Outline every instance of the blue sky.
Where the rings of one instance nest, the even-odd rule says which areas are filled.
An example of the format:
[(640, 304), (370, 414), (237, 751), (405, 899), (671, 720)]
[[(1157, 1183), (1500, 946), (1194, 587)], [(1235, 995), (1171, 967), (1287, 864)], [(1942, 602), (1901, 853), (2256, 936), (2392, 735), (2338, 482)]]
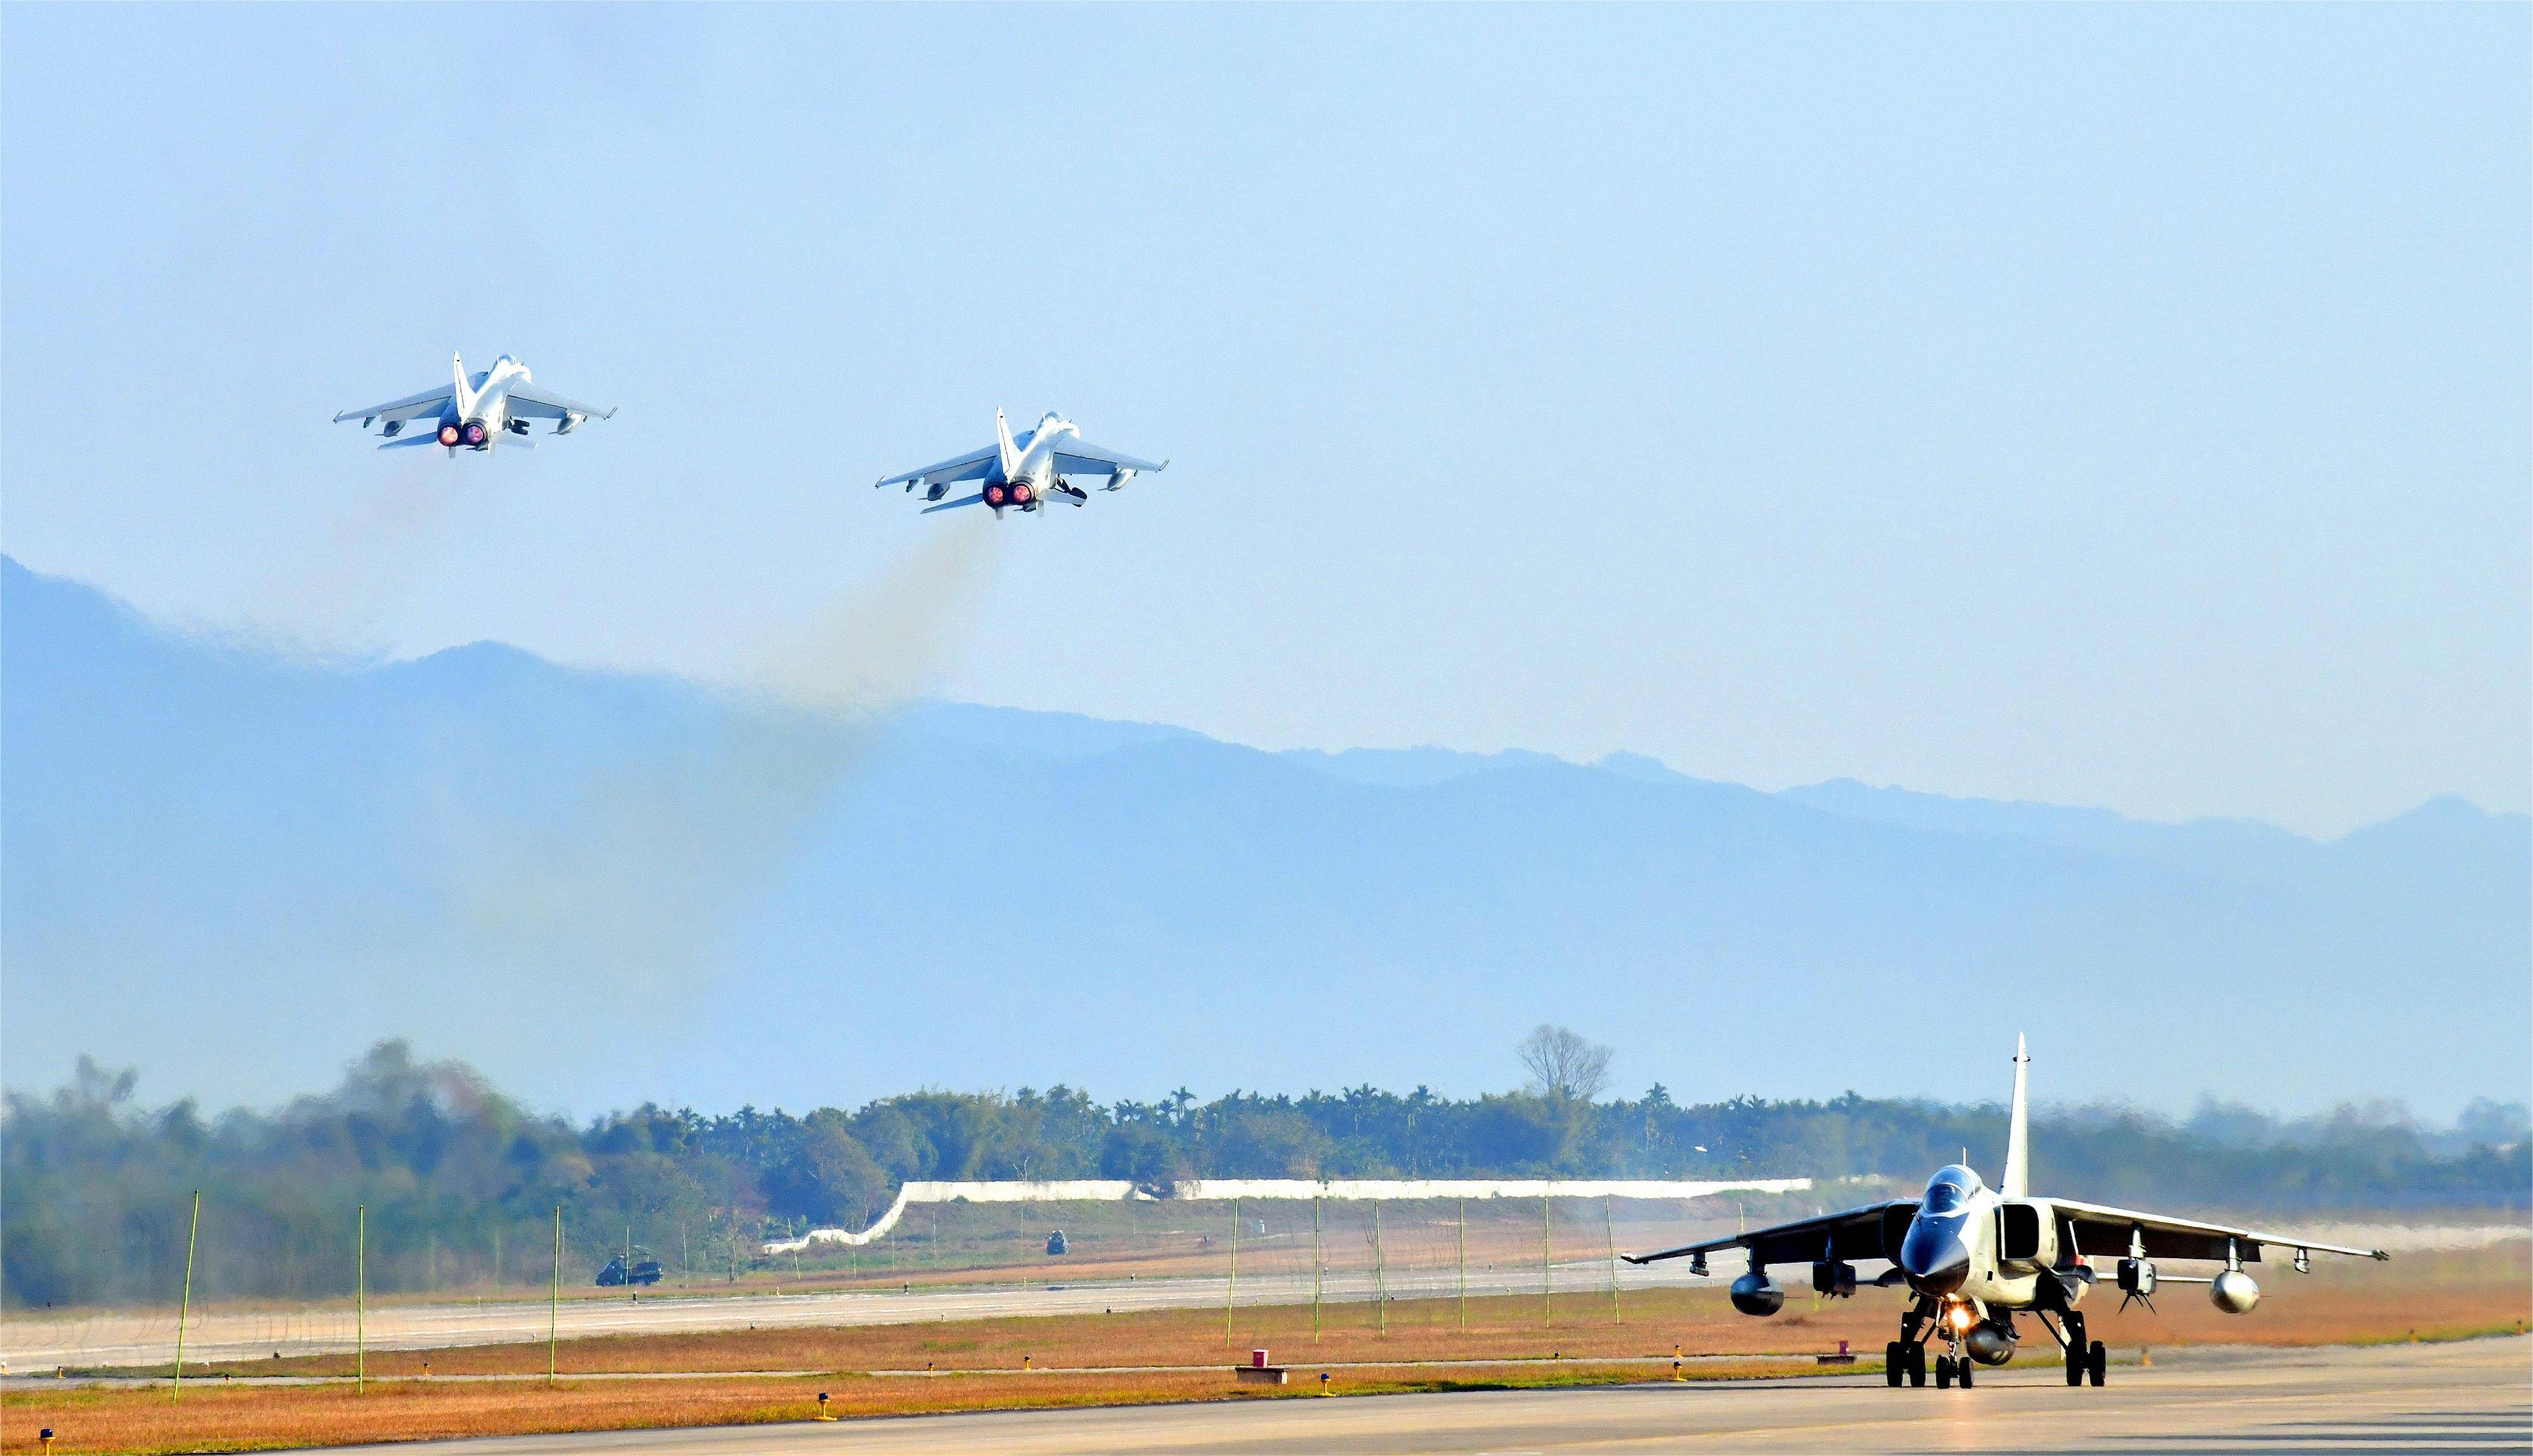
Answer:
[[(955, 697), (1177, 723), (1263, 747), (1414, 744), (1652, 753), (1685, 772), (1772, 786), (1843, 775), (1944, 792), (2102, 804), (2154, 818), (2246, 814), (2330, 835), (2451, 789), (2494, 809), (2525, 809), (2532, 726), (2533, 21), (2522, 7), (831, 8), (12, 8), (0, 12), (0, 547), (177, 619), (394, 655), (496, 637), (564, 660), (731, 677), (959, 530), (969, 566), (933, 579), (918, 685)], [(1090, 437), (1176, 463), (1063, 519), (957, 527), (866, 483), (984, 441), (993, 410), (1067, 409)], [(484, 462), (381, 456), (331, 413), (439, 380), (449, 352), (520, 355), (545, 382), (622, 411), (585, 435)]]

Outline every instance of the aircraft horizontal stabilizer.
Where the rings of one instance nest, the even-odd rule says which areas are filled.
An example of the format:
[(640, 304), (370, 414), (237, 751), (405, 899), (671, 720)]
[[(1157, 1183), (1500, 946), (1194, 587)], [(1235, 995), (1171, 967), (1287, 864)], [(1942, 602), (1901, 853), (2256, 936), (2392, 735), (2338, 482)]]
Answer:
[(392, 439), (377, 447), (382, 450), (422, 445), (436, 445), (440, 443), (436, 431), (426, 431)]
[(982, 504), (984, 498), (981, 493), (943, 502), (925, 507), (920, 513), (933, 513), (970, 505)]

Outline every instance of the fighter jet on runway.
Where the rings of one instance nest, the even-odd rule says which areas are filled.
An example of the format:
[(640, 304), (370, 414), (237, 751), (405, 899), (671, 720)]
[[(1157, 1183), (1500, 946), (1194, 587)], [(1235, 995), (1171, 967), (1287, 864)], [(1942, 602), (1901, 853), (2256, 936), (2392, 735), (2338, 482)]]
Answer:
[[(1138, 473), (1161, 471), (1168, 461), (1156, 464), (1083, 441), (1075, 425), (1050, 410), (1033, 429), (1015, 437), (1000, 410), (996, 413), (997, 443), (937, 464), (879, 480), (874, 487), (902, 483), (910, 494), (920, 484), (929, 502), (924, 514), (983, 503), (999, 518), (1007, 507), (1032, 513), (1055, 499), (1078, 506), (1087, 502), (1088, 493), (1066, 480), (1068, 476), (1104, 477), (1103, 490), (1116, 491)], [(942, 499), (950, 485), (972, 480), (982, 482), (976, 494), (946, 501)]]
[[(335, 424), (357, 416), (365, 427), (383, 421), (383, 435), (391, 438), (381, 449), (439, 443), (453, 456), (458, 447), (488, 452), (499, 441), (525, 448), (530, 419), (556, 420), (555, 435), (567, 434), (588, 418), (609, 419), (616, 411), (598, 409), (535, 386), (529, 369), (504, 354), (488, 370), (469, 376), (458, 356), (452, 354), (452, 383), (367, 408), (347, 410), (334, 417)], [(398, 439), (408, 422), (432, 420), (437, 427)]]
[[(2062, 1347), (2068, 1386), (2105, 1381), (2106, 1347), (2088, 1338), (2076, 1305), (2096, 1278), (2091, 1256), (2117, 1257), (2116, 1280), (2125, 1297), (2150, 1305), (2159, 1284), (2205, 1284), (2218, 1310), (2240, 1315), (2255, 1308), (2261, 1291), (2242, 1265), (2260, 1260), (2264, 1245), (2293, 1248), (2295, 1270), (2309, 1273), (2312, 1252), (2388, 1259), (2386, 1252), (2028, 1194), (2028, 1058), (2019, 1036), (2005, 1169), (2000, 1190), (1989, 1191), (1972, 1168), (1958, 1163), (1935, 1172), (1919, 1198), (1884, 1202), (1626, 1259), (1638, 1265), (1684, 1255), (1703, 1276), (1708, 1252), (1738, 1247), (1747, 1251), (1748, 1270), (1730, 1287), (1731, 1303), (1745, 1315), (1766, 1316), (1782, 1308), (1786, 1292), (1766, 1272), (1771, 1263), (1810, 1262), (1814, 1291), (1827, 1298), (1852, 1297), (1857, 1285), (1852, 1258), (1881, 1258), (1894, 1264), (1875, 1284), (1907, 1287), (1915, 1297), (1901, 1320), (1901, 1338), (1886, 1347), (1888, 1385), (1923, 1386), (1926, 1375), (1925, 1344), (1940, 1333), (1949, 1350), (1934, 1365), (1937, 1387), (1972, 1386), (1973, 1364), (2002, 1366), (2012, 1358), (2018, 1334), (2014, 1314), (2029, 1311)], [(2223, 1269), (2209, 1276), (2158, 1275), (2154, 1258), (2222, 1261)]]

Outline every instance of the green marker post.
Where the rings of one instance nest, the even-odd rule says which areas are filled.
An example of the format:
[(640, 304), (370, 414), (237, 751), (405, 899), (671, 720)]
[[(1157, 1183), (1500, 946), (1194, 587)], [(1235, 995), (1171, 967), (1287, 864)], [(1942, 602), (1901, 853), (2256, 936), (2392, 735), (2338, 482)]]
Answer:
[(1458, 1200), (1457, 1241), (1458, 1273), (1457, 1282), (1459, 1323), (1460, 1332), (1465, 1334), (1467, 1329), (1466, 1242), (1465, 1217), (1467, 1200), (1463, 1197)]
[(1542, 1201), (1543, 1217), (1543, 1327), (1553, 1327), (1553, 1271), (1551, 1257), (1552, 1243), (1550, 1194), (1544, 1193)]
[(1612, 1201), (1609, 1195), (1605, 1195), (1605, 1235), (1607, 1242), (1613, 1314), (1613, 1323), (1621, 1323), (1620, 1302), (1618, 1257), (1615, 1252), (1614, 1216), (1612, 1212)]
[(1230, 1241), (1230, 1267), (1226, 1290), (1226, 1312), (1225, 1341), (1227, 1346), (1233, 1342), (1233, 1322), (1236, 1292), (1237, 1264), (1241, 1200), (1235, 1196)]
[(1313, 1335), (1315, 1342), (1320, 1339), (1322, 1328), (1323, 1260), (1322, 1248), (1322, 1197), (1314, 1196), (1313, 1287)]
[(559, 1204), (555, 1210), (553, 1279), (550, 1306), (549, 1364), (549, 1387), (555, 1387), (558, 1366), (559, 1331), (560, 1275), (561, 1252), (561, 1210)]
[(1378, 1313), (1378, 1334), (1385, 1339), (1386, 1319), (1385, 1268), (1382, 1237), (1381, 1202), (1377, 1197), (1373, 1202), (1373, 1227), (1376, 1272), (1376, 1299)]
[(365, 1338), (366, 1244), (366, 1204), (356, 1206), (356, 1396), (365, 1392), (366, 1342)]
[(180, 1400), (185, 1330), (190, 1317), (190, 1288), (194, 1270), (196, 1249), (199, 1230), (201, 1196), (198, 1189), (193, 1194), (191, 1224), (189, 1229), (188, 1252), (180, 1308), (180, 1317), (176, 1340), (175, 1364), (171, 1385), (171, 1405)]

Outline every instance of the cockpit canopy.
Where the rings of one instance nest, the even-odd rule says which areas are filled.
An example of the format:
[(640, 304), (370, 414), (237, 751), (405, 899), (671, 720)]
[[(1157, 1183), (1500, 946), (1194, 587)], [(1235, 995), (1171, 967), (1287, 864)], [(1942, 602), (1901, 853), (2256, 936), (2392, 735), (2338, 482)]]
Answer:
[(1921, 1208), (1928, 1213), (1942, 1214), (1958, 1210), (1970, 1196), (1982, 1186), (1978, 1175), (1967, 1166), (1957, 1164), (1943, 1167), (1931, 1177), (1923, 1194)]

